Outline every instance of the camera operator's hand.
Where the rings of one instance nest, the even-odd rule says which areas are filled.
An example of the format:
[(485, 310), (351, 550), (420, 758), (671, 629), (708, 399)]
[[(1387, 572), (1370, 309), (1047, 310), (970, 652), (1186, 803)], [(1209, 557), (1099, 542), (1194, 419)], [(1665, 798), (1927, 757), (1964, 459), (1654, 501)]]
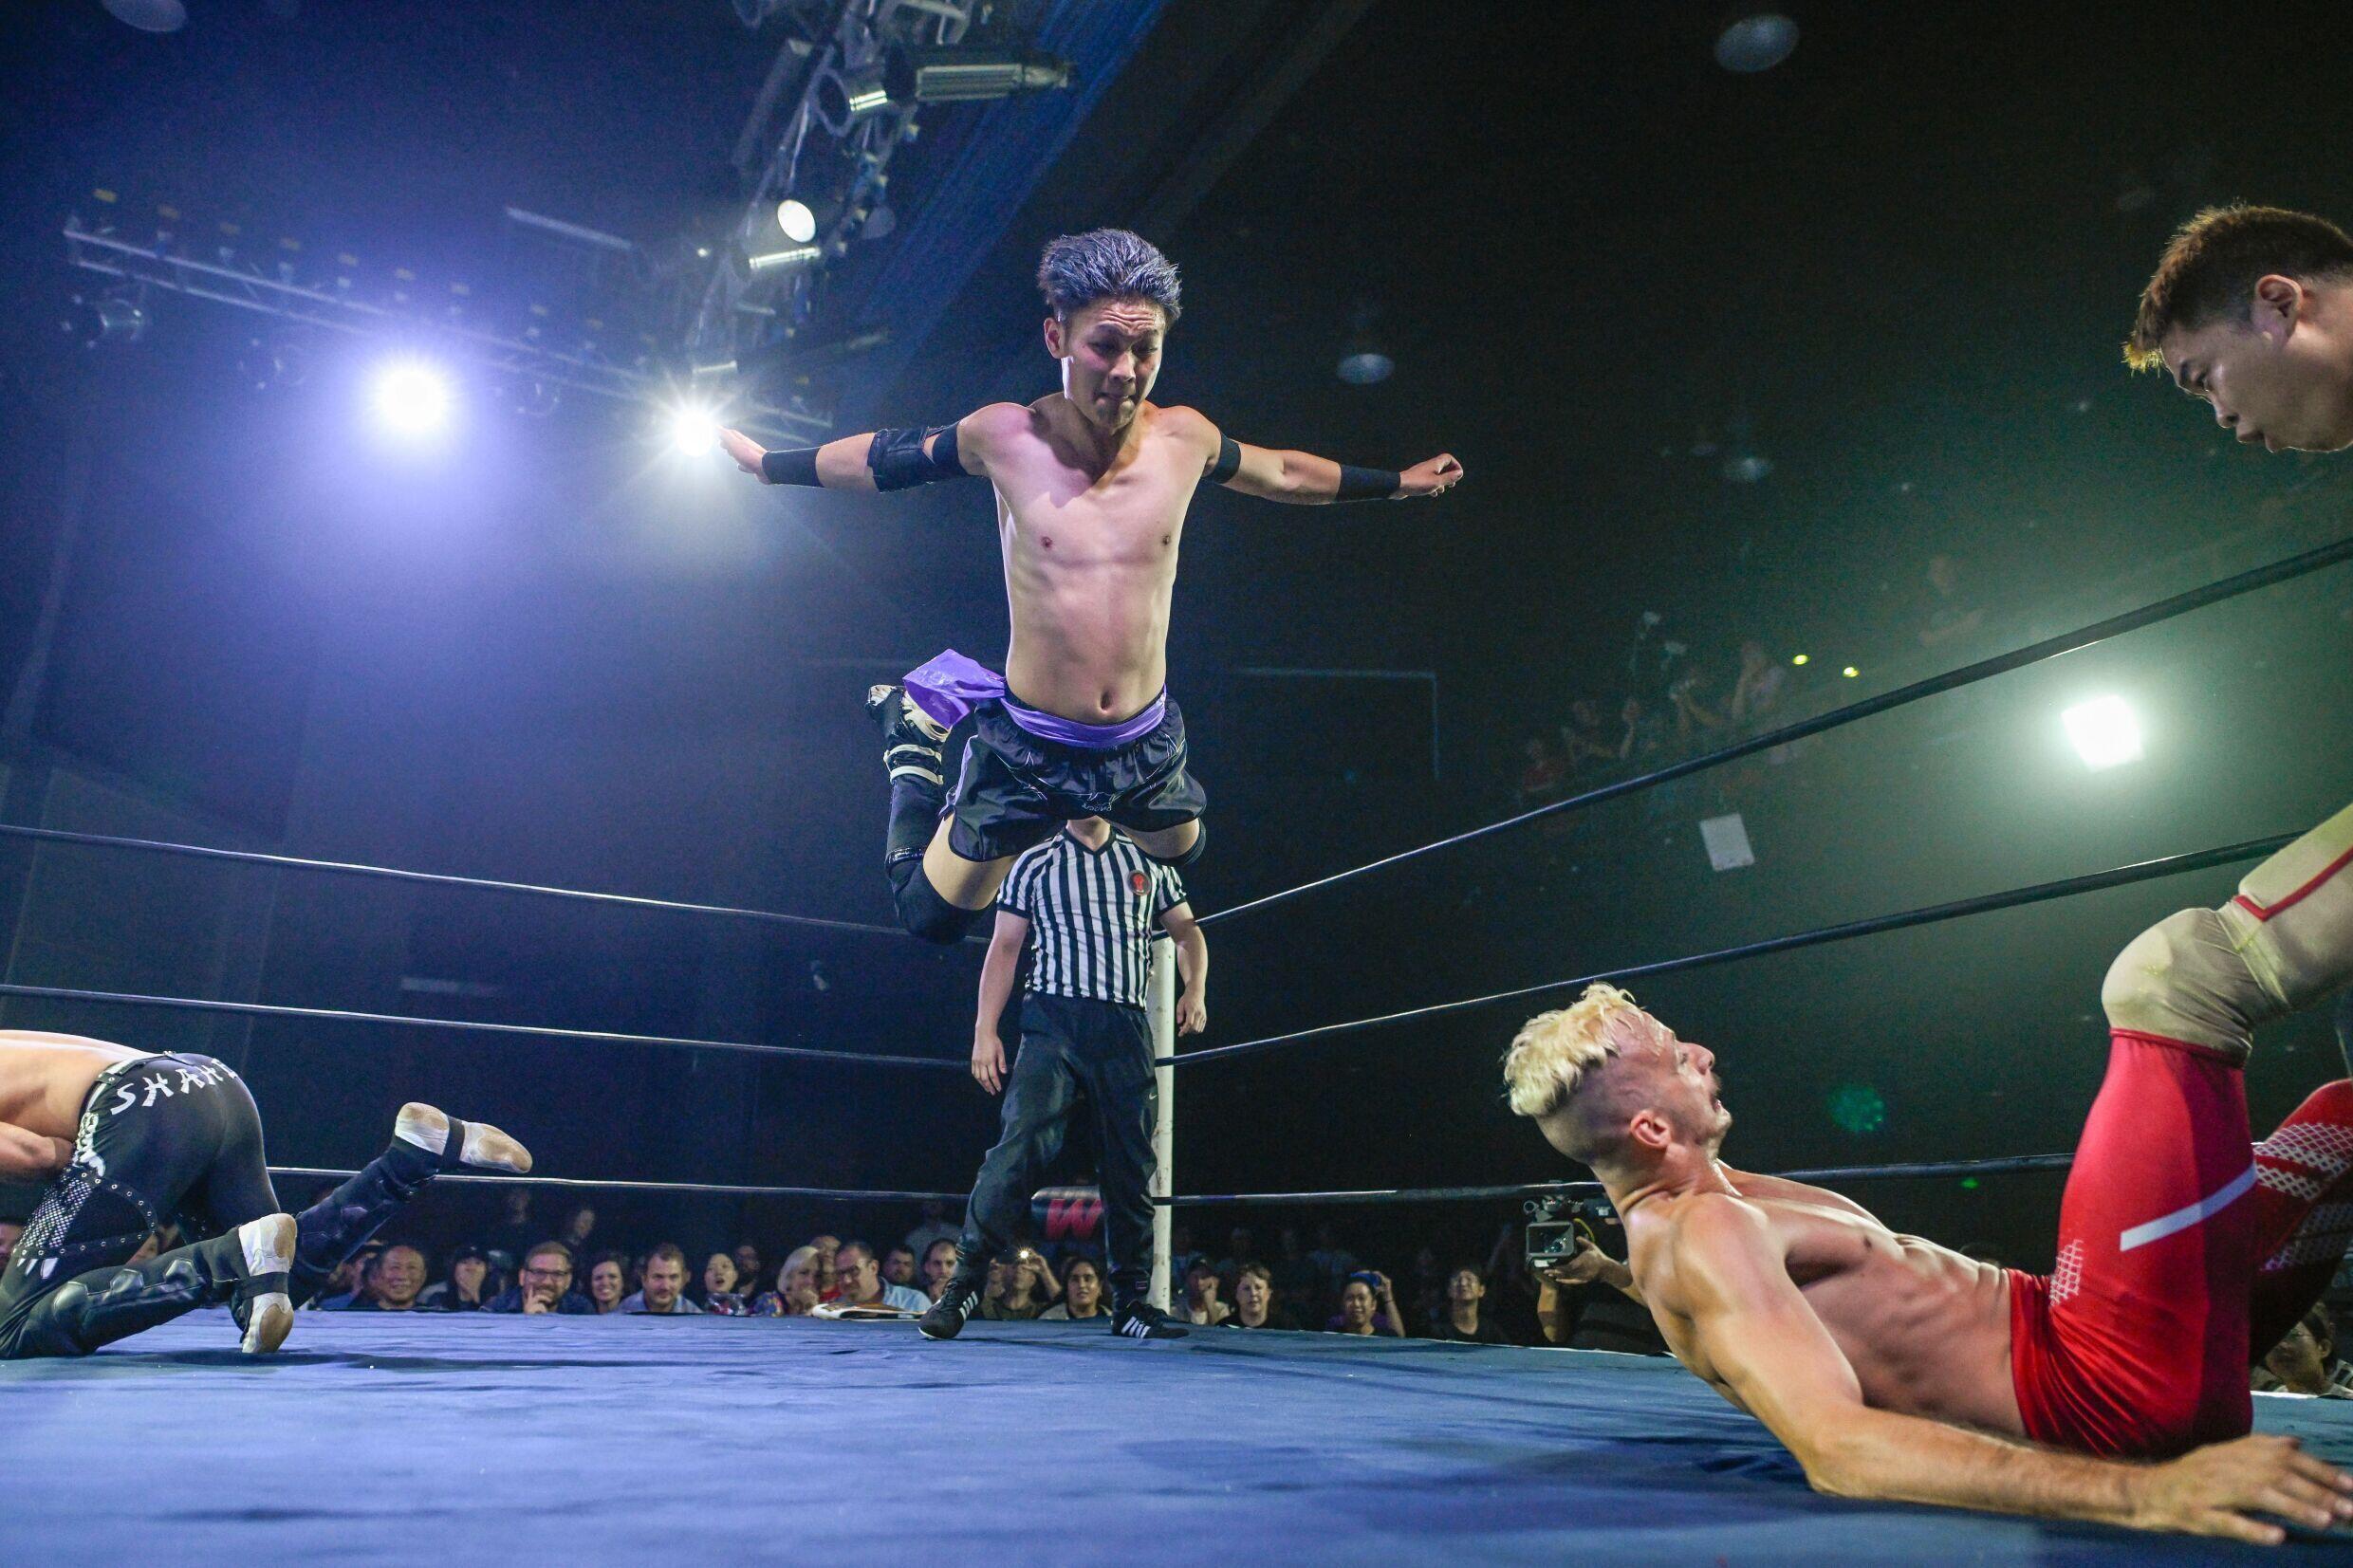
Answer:
[(1558, 1287), (1581, 1287), (1596, 1283), (1604, 1283), (1631, 1294), (1634, 1287), (1631, 1272), (1625, 1264), (1610, 1258), (1591, 1242), (1581, 1237), (1577, 1251), (1569, 1257), (1547, 1263), (1542, 1271), (1545, 1278)]

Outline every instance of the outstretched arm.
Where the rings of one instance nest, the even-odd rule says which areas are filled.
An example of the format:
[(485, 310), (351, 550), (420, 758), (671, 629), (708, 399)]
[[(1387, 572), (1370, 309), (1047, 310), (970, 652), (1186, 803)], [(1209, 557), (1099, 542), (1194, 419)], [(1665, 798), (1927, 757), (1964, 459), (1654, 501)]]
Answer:
[(818, 447), (767, 450), (733, 429), (721, 431), (721, 445), (739, 469), (769, 485), (787, 484), (853, 490), (891, 490), (954, 478), (986, 477), (992, 434), (1005, 421), (1004, 405), (991, 405), (952, 425), (876, 431), (842, 437)]
[(2353, 1479), (2298, 1450), (2293, 1440), (2257, 1436), (2203, 1448), (2163, 1465), (2131, 1465), (2032, 1448), (1927, 1419), (1865, 1406), (1854, 1370), (1788, 1274), (1764, 1217), (1748, 1203), (1705, 1200), (1684, 1216), (1675, 1245), (1672, 1311), (1690, 1319), (1699, 1355), (1736, 1402), (1761, 1419), (1799, 1460), (1815, 1490), (1860, 1499), (1881, 1499), (2278, 1542), (2285, 1532), (2250, 1515), (2263, 1511), (2321, 1528), (2353, 1514)]
[(1259, 448), (1221, 436), (1217, 456), (1206, 471), (1210, 478), (1242, 493), (1286, 503), (1312, 505), (1368, 499), (1403, 499), (1442, 494), (1464, 478), (1462, 466), (1449, 453), (1431, 458), (1401, 471), (1357, 468), (1305, 452)]

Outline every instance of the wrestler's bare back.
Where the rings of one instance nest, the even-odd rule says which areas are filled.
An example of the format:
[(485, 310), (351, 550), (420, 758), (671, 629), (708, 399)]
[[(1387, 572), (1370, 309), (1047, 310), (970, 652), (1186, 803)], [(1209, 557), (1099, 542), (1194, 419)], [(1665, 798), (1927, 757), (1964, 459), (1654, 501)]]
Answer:
[(85, 1037), (30, 1031), (0, 1030), (0, 1121), (69, 1143), (75, 1138), (84, 1101), (100, 1075), (118, 1063), (157, 1054)]
[(974, 417), (987, 422), (988, 471), (994, 488), (1011, 626), (1006, 673), (1010, 692), (1027, 704), (1084, 723), (1117, 722), (1142, 710), (1166, 681), (1166, 640), (1183, 523), (1217, 443), (1214, 426), (1193, 410), (1143, 404), (1106, 463), (1084, 425), (1058, 394), (1031, 405), (995, 404)]
[(1918, 1237), (1898, 1234), (1858, 1205), (1827, 1190), (1719, 1167), (1732, 1185), (1732, 1194), (1700, 1191), (1647, 1198), (1626, 1214), (1630, 1269), (1669, 1346), (1687, 1368), (1739, 1404), (1710, 1360), (1682, 1301), (1673, 1264), (1676, 1230), (1695, 1204), (1742, 1201), (1762, 1214), (1782, 1264), (1855, 1373), (1866, 1405), (2012, 1436), (2024, 1435), (2011, 1375), (2009, 1284), (2007, 1272)]

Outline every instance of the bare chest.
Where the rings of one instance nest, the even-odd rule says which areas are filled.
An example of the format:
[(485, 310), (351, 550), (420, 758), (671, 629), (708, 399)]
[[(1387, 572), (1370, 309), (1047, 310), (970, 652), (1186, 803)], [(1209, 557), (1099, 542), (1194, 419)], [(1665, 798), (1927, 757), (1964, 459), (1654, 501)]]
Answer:
[(1041, 455), (998, 476), (999, 528), (1009, 562), (1040, 572), (1105, 567), (1173, 567), (1196, 478), (1168, 453), (1146, 449), (1098, 477)]

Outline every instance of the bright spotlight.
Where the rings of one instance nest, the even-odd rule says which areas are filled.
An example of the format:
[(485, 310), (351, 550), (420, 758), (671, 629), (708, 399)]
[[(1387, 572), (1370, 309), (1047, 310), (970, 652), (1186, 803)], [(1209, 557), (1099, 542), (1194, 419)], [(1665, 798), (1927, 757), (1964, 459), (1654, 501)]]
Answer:
[(379, 371), (374, 383), (373, 399), (377, 415), (390, 429), (404, 435), (420, 435), (440, 427), (447, 415), (452, 397), (449, 382), (437, 368), (421, 360), (407, 360), (391, 362)]
[(780, 202), (777, 211), (777, 222), (784, 235), (797, 245), (806, 245), (815, 239), (817, 227), (816, 214), (810, 206), (797, 198), (787, 198)]
[(1792, 661), (1793, 666), (1803, 667), (1810, 663), (1810, 655), (1802, 653), (1793, 656)]
[(2088, 768), (2097, 771), (2143, 759), (2142, 732), (2136, 714), (2121, 698), (2110, 694), (2067, 709), (2063, 715), (2064, 729)]
[(1857, 667), (1849, 665), (1841, 670), (1843, 677), (1851, 679), (1859, 677), (1860, 672)]
[(1724, 69), (1739, 74), (1753, 74), (1769, 70), (1785, 61), (1799, 44), (1799, 28), (1793, 20), (1780, 13), (1764, 12), (1734, 20), (1721, 31), (1714, 46), (1714, 59)]
[(674, 447), (681, 454), (689, 456), (704, 456), (717, 448), (719, 427), (716, 420), (705, 410), (682, 406), (672, 415), (671, 434)]

